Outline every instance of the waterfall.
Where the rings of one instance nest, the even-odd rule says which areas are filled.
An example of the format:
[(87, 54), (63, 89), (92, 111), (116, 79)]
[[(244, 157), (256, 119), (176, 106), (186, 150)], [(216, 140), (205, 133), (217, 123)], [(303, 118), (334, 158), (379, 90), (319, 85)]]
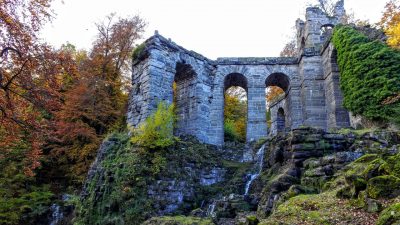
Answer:
[(56, 225), (61, 221), (63, 217), (63, 213), (61, 209), (61, 206), (57, 204), (52, 204), (50, 208), (51, 212), (51, 218), (49, 224), (50, 225)]
[(246, 183), (244, 195), (248, 195), (249, 190), (252, 183), (260, 174), (262, 171), (264, 155), (265, 147), (265, 143), (258, 151), (256, 154), (256, 163), (254, 167), (255, 172), (251, 174), (249, 174), (250, 178)]
[(207, 211), (206, 216), (210, 217), (214, 217), (216, 216), (215, 211), (215, 209), (217, 201), (213, 200), (213, 201), (208, 207)]
[[(64, 215), (64, 207), (62, 207), (59, 205), (55, 203), (51, 205), (50, 209), (51, 215), (49, 221), (49, 225), (56, 225), (63, 221)], [(63, 194), (61, 200), (64, 202), (68, 201), (71, 197), (71, 196), (67, 194)]]

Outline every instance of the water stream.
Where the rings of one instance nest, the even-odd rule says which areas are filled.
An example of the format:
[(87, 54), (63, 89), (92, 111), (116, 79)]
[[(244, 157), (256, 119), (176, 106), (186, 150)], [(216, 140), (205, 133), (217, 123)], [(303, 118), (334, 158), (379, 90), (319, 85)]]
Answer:
[(57, 204), (52, 204), (50, 208), (51, 212), (51, 218), (49, 222), (49, 225), (57, 225), (63, 218), (63, 213), (61, 209), (61, 206)]
[[(64, 211), (63, 207), (55, 203), (53, 204), (52, 204), (50, 208), (51, 214), (49, 222), (49, 225), (58, 225), (63, 220), (64, 216)], [(63, 195), (62, 196), (62, 201), (65, 202), (69, 200), (71, 195), (65, 194)]]
[(215, 214), (215, 209), (217, 201), (214, 200), (208, 207), (206, 215), (208, 217), (213, 217), (217, 216)]
[(260, 174), (262, 170), (263, 164), (264, 155), (265, 147), (265, 143), (258, 151), (256, 154), (256, 163), (254, 167), (254, 173), (249, 174), (250, 178), (246, 183), (244, 195), (248, 195), (249, 190), (252, 183)]

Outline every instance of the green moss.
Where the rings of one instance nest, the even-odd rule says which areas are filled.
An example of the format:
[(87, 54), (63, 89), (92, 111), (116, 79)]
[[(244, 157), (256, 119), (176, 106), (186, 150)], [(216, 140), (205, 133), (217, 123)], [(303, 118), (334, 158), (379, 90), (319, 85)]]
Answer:
[(228, 195), (232, 193), (241, 194), (244, 190), (245, 184), (243, 181), (243, 176), (244, 178), (253, 165), (252, 163), (241, 163), (233, 161), (223, 160), (222, 162), (222, 166), (227, 169), (226, 177), (227, 181), (227, 182), (222, 185), (224, 186), (220, 186), (221, 190), (220, 194), (224, 194)]
[(266, 138), (260, 138), (260, 139), (256, 141), (253, 145), (253, 149), (260, 149), (262, 146), (263, 145), (267, 142), (268, 139)]
[(400, 153), (398, 153), (398, 154), (394, 156), (390, 156), (387, 161), (389, 166), (391, 167), (391, 171), (393, 175), (399, 177), (400, 179)]
[(246, 219), (246, 224), (249, 225), (256, 225), (260, 222), (259, 221), (255, 215), (250, 215), (252, 216), (247, 216)]
[(142, 224), (145, 225), (214, 225), (214, 224), (211, 219), (198, 218), (194, 217), (177, 216), (173, 217), (169, 217), (165, 216), (167, 217), (158, 217), (152, 218)]
[(381, 212), (378, 219), (377, 224), (378, 225), (383, 225), (400, 224), (400, 203), (395, 203)]
[(356, 136), (361, 136), (367, 133), (373, 132), (375, 130), (370, 128), (362, 129), (355, 129), (343, 128), (341, 129), (340, 129), (336, 131), (335, 132), (346, 135), (352, 133), (358, 135)]
[(337, 216), (342, 215), (343, 210), (346, 210), (347, 206), (345, 207), (338, 205), (335, 197), (333, 192), (327, 192), (329, 193), (306, 195), (300, 195), (292, 198), (287, 201), (279, 206), (271, 216), (267, 219), (261, 221), (260, 225), (275, 224), (333, 224), (334, 219), (332, 216), (336, 214)]
[(98, 170), (93, 178), (89, 180), (86, 188), (88, 194), (77, 207), (77, 216), (75, 220), (75, 224), (123, 224), (128, 220), (132, 224), (140, 224), (152, 211), (151, 200), (147, 198), (146, 185), (154, 176), (154, 155), (135, 147), (130, 144), (128, 132), (111, 134), (108, 139), (112, 140), (109, 145), (104, 158), (99, 165), (102, 169)]
[(379, 156), (376, 154), (367, 154), (363, 156), (354, 161), (354, 163), (360, 163), (369, 162), (377, 158)]
[(390, 174), (390, 168), (388, 164), (382, 158), (378, 158), (368, 163), (362, 174), (366, 179), (371, 179), (369, 178), (375, 177), (381, 175), (386, 175)]
[(367, 192), (368, 196), (375, 199), (383, 197), (387, 197), (391, 198), (400, 195), (400, 179), (394, 176), (390, 175), (384, 175), (386, 176), (381, 176), (375, 177), (369, 180), (367, 186)]

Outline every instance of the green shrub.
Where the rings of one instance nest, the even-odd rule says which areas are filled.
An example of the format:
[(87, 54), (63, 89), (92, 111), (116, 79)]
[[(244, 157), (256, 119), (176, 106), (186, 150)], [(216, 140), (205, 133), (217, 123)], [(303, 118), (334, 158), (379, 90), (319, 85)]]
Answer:
[(340, 85), (344, 95), (344, 107), (356, 114), (360, 114), (371, 120), (387, 122), (394, 122), (399, 123), (400, 101), (396, 98), (400, 93), (400, 52), (391, 48), (379, 41), (373, 41), (361, 33), (348, 26), (337, 26), (334, 31), (333, 42), (337, 50), (338, 64), (341, 72), (340, 77)]
[(146, 46), (143, 42), (142, 44), (138, 45), (134, 50), (132, 56), (133, 60), (138, 59), (141, 53), (145, 50)]
[(157, 107), (157, 110), (145, 120), (146, 121), (133, 131), (134, 135), (131, 140), (134, 143), (140, 146), (150, 149), (156, 149), (165, 148), (173, 144), (174, 144), (175, 138), (173, 135), (174, 123), (175, 119), (174, 108), (173, 104), (167, 106), (167, 104), (163, 102), (160, 102)]
[(51, 192), (49, 186), (40, 184), (36, 177), (28, 176), (24, 173), (24, 154), (26, 154), (26, 150), (29, 149), (27, 141), (22, 140), (14, 144), (14, 148), (8, 150), (3, 152), (6, 157), (0, 157), (0, 224), (7, 224), (11, 225), (18, 224), (38, 224), (41, 219), (46, 216), (54, 196)]
[(237, 141), (239, 139), (239, 135), (237, 131), (236, 132), (235, 122), (233, 120), (227, 119), (226, 119), (224, 123), (224, 140), (227, 141)]

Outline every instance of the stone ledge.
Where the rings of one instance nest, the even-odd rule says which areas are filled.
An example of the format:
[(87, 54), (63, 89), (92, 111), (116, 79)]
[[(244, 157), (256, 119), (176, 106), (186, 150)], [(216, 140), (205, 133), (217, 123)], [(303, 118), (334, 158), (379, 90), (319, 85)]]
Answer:
[(218, 65), (296, 65), (298, 60), (294, 57), (222, 57), (224, 58), (219, 58), (214, 62)]

